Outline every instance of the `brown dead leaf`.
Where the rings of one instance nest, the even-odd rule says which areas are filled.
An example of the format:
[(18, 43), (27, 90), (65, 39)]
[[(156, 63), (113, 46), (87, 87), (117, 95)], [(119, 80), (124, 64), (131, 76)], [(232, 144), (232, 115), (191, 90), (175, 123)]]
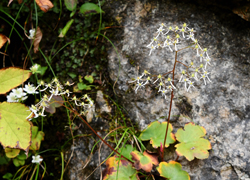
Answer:
[(23, 1), (24, 0), (18, 0), (18, 2), (20, 5)]
[(49, 9), (53, 8), (54, 5), (52, 4), (50, 0), (36, 0), (37, 5), (41, 8), (40, 9), (46, 13)]
[(0, 47), (1, 49), (3, 45), (8, 41), (9, 45), (10, 43), (10, 39), (4, 35), (2, 34), (0, 34)]
[(42, 34), (43, 35), (39, 27), (37, 27), (35, 38), (34, 43), (34, 53), (38, 52), (39, 50), (39, 44), (42, 38)]

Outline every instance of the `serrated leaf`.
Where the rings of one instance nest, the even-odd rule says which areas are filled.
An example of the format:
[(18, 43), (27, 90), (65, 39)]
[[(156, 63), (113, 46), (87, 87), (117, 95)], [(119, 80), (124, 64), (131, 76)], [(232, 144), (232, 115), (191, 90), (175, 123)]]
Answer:
[[(167, 122), (163, 122), (161, 123), (157, 121), (150, 123), (147, 128), (148, 129), (143, 130), (141, 134), (140, 135), (140, 139), (144, 141), (146, 140), (150, 140), (150, 145), (151, 143), (154, 148), (157, 148), (161, 146), (161, 142), (163, 145), (165, 136), (167, 126)], [(173, 133), (172, 132), (173, 128), (171, 124), (169, 124), (168, 132), (166, 142), (165, 147), (168, 147), (170, 143), (171, 144), (175, 142), (175, 137)]]
[(208, 158), (209, 155), (208, 150), (211, 149), (211, 145), (209, 141), (207, 139), (201, 138), (206, 135), (206, 130), (201, 126), (196, 125), (193, 123), (189, 123), (185, 125), (184, 130), (180, 128), (177, 132), (176, 134), (176, 138), (180, 143), (174, 146), (177, 148), (176, 151), (179, 156), (184, 156), (190, 161), (194, 159), (194, 157), (198, 158), (199, 159), (204, 159)]
[(54, 96), (56, 95), (53, 95), (49, 103), (49, 106), (45, 108), (45, 111), (50, 113), (53, 114), (56, 112), (56, 108), (62, 106), (63, 102), (64, 102), (62, 97), (60, 95)]
[(62, 29), (58, 37), (62, 37), (61, 38), (65, 36), (71, 26), (74, 21), (74, 19), (70, 19), (72, 20), (68, 21), (64, 28)]
[(10, 158), (14, 158), (19, 155), (20, 151), (20, 149), (6, 148), (4, 149), (6, 157)]
[(152, 155), (148, 153), (145, 151), (144, 150), (143, 154), (138, 151), (134, 150), (136, 151), (131, 152), (132, 158), (132, 160), (136, 160), (135, 161), (134, 165), (137, 170), (140, 170), (141, 169), (147, 172), (151, 172), (152, 168), (153, 168), (153, 164), (156, 165), (158, 165), (159, 164), (158, 159), (156, 155)]
[(31, 123), (27, 119), (31, 112), (28, 107), (20, 103), (14, 103), (2, 102), (4, 103), (0, 103), (0, 142), (5, 149), (7, 147), (12, 148), (16, 148), (21, 149), (27, 152), (31, 143)]
[(40, 149), (41, 141), (45, 140), (44, 139), (44, 134), (45, 136), (44, 132), (40, 131), (38, 131), (38, 127), (37, 126), (33, 126), (32, 129), (32, 143), (30, 147), (30, 150), (38, 150)]
[(77, 5), (77, 0), (64, 0), (64, 3), (66, 7), (69, 11), (72, 11), (76, 9)]
[(136, 148), (131, 145), (127, 145), (129, 144), (125, 145), (125, 147), (119, 149), (118, 152), (122, 155), (128, 159), (132, 161), (132, 155), (130, 153), (134, 150), (136, 150)]
[(166, 178), (169, 180), (190, 180), (190, 178), (189, 174), (185, 171), (182, 170), (182, 167), (180, 163), (173, 161), (168, 162), (170, 163), (165, 162), (161, 162), (157, 168), (156, 167), (157, 171), (161, 174), (159, 175)]
[(112, 156), (114, 157), (110, 157), (106, 162), (106, 166), (108, 167), (104, 170), (104, 176), (103, 180), (118, 180), (116, 179), (125, 180), (139, 180), (139, 178), (137, 174), (137, 171), (133, 168), (131, 163), (126, 160), (118, 158), (117, 156)]
[(87, 75), (83, 78), (86, 80), (90, 83), (92, 84), (94, 81), (93, 76), (89, 75)]
[(20, 69), (20, 68), (11, 67), (6, 69), (1, 69), (0, 72), (0, 94), (2, 94), (6, 93), (12, 89), (18, 86), (24, 82), (31, 76), (31, 72), (27, 70)]
[(83, 4), (80, 8), (80, 13), (84, 14), (84, 15), (92, 13), (104, 13), (99, 6), (93, 3), (87, 3)]
[(6, 36), (2, 34), (0, 34), (0, 50), (4, 44), (8, 41), (9, 45), (10, 43), (10, 39)]

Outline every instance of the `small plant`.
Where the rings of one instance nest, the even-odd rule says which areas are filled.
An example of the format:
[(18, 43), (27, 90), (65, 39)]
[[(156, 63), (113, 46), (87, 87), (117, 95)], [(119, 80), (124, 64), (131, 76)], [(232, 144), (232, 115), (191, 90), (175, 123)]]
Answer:
[[(6, 100), (0, 103), (0, 142), (4, 149), (4, 155), (0, 154), (0, 163), (7, 164), (11, 159), (15, 166), (20, 168), (15, 175), (8, 173), (2, 177), (6, 179), (19, 179), (24, 176), (37, 179), (45, 177), (46, 169), (46, 163), (41, 154), (54, 149), (48, 149), (40, 151), (45, 135), (43, 128), (44, 119), (48, 120), (50, 114), (55, 114), (58, 107), (64, 107), (68, 116), (70, 131), (73, 123), (71, 118), (79, 117), (94, 134), (114, 152), (107, 158), (106, 164), (107, 166), (103, 174), (103, 179), (139, 179), (142, 177), (148, 179), (158, 175), (171, 180), (186, 180), (190, 179), (188, 173), (182, 170), (182, 166), (178, 161), (179, 156), (183, 156), (190, 161), (195, 158), (200, 159), (208, 158), (211, 145), (209, 141), (204, 138), (206, 131), (204, 127), (196, 125), (192, 122), (185, 125), (183, 129), (180, 127), (174, 135), (172, 123), (170, 125), (170, 120), (172, 105), (174, 94), (181, 87), (190, 93), (196, 89), (197, 84), (201, 82), (206, 84), (211, 81), (207, 70), (210, 65), (211, 58), (209, 57), (207, 48), (202, 49), (194, 35), (196, 30), (189, 28), (185, 22), (180, 29), (178, 26), (172, 27), (167, 27), (163, 22), (156, 32), (153, 39), (147, 46), (150, 50), (149, 55), (153, 54), (157, 49), (167, 50), (170, 53), (174, 53), (175, 57), (173, 67), (163, 74), (153, 75), (148, 71), (144, 70), (141, 75), (129, 82), (135, 84), (134, 89), (136, 93), (150, 84), (158, 90), (162, 97), (166, 99), (170, 94), (170, 101), (167, 120), (163, 122), (156, 121), (149, 124), (146, 129), (139, 133), (134, 127), (128, 127), (123, 114), (121, 113), (122, 121), (117, 123), (114, 129), (109, 132), (110, 136), (120, 136), (120, 139), (112, 141), (116, 144), (115, 148), (108, 144), (91, 126), (88, 122), (95, 110), (95, 103), (88, 94), (78, 96), (74, 93), (94, 89), (94, 79), (95, 73), (84, 76), (78, 76), (78, 82), (68, 81), (62, 83), (54, 72), (49, 62), (52, 61), (51, 52), (48, 58), (39, 47), (43, 35), (41, 30), (38, 26), (38, 20), (37, 5), (43, 13), (48, 11), (55, 6), (50, 0), (39, 0), (31, 1), (26, 0), (22, 1), (18, 1), (22, 8), (28, 1), (28, 7), (34, 6), (36, 13), (36, 26), (34, 29), (31, 21), (31, 30), (26, 30), (26, 21), (24, 27), (18, 24), (24, 31), (24, 34), (31, 42), (25, 61), (31, 55), (30, 50), (34, 46), (34, 53), (40, 52), (48, 65), (43, 67), (34, 63), (30, 57), (33, 65), (29, 70), (13, 67), (5, 68), (0, 70), (0, 94), (6, 95)], [(84, 3), (77, 9), (77, 0), (65, 0), (64, 3), (67, 9), (71, 12), (69, 21), (60, 32), (59, 37), (65, 37), (70, 28), (75, 21), (74, 16), (79, 13), (85, 16), (98, 13), (102, 17), (101, 1), (98, 5), (91, 3)], [(165, 163), (164, 156), (164, 149), (175, 143), (177, 158)], [(178, 59), (178, 53), (188, 51), (192, 51), (197, 59), (186, 64)], [(61, 149), (55, 149), (60, 152), (62, 170), (60, 179), (63, 179), (64, 169), (64, 158), (63, 145)], [(46, 80), (37, 79), (46, 73), (48, 66), (51, 71), (54, 77)], [(0, 33), (0, 49), (6, 42), (10, 43), (10, 39), (4, 35)], [(108, 38), (100, 33), (102, 25), (100, 20), (100, 25), (98, 30), (90, 35), (96, 38), (100, 35), (106, 38)], [(143, 141), (149, 141), (152, 147), (156, 150), (151, 152), (144, 146)], [(65, 47), (70, 44), (74, 47), (76, 41), (85, 39), (82, 36), (80, 39), (74, 40), (70, 43), (63, 46), (55, 55)], [(24, 104), (29, 97), (36, 98), (29, 107)], [(70, 72), (66, 73), (73, 79), (77, 77), (76, 73)], [(177, 65), (183, 66), (181, 71), (177, 72)], [(122, 112), (121, 107), (114, 103), (119, 112)], [(82, 61), (75, 60), (78, 65), (82, 65)], [(25, 82), (31, 77), (34, 82)], [(16, 19), (12, 18), (14, 22), (12, 29), (17, 22)], [(43, 168), (43, 173), (39, 172), (39, 167)], [(7, 55), (6, 50), (0, 54)], [(10, 0), (8, 6), (13, 2)], [(31, 8), (29, 13), (33, 14)], [(100, 69), (97, 65), (95, 69)], [(117, 128), (117, 124), (122, 125)], [(115, 152), (115, 156), (110, 157)], [(81, 51), (82, 56), (85, 54)], [(87, 121), (83, 118), (86, 117)]]

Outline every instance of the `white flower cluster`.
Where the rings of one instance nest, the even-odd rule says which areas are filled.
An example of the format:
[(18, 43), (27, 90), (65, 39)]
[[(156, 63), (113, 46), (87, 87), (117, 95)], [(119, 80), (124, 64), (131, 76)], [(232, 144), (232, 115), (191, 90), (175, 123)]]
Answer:
[(25, 88), (20, 88), (12, 89), (12, 91), (7, 97), (7, 102), (18, 102), (26, 100), (28, 98), (27, 94), (37, 94), (38, 92), (37, 93), (36, 89), (33, 84), (28, 83), (28, 84), (25, 85)]
[[(44, 81), (40, 81), (39, 85), (35, 88), (34, 85), (29, 83), (25, 85), (25, 88), (21, 88), (13, 89), (11, 93), (7, 96), (7, 102), (19, 102), (27, 99), (27, 94), (37, 94), (42, 91), (43, 95), (41, 101), (34, 105), (31, 105), (29, 108), (31, 112), (27, 119), (31, 120), (31, 118), (34, 114), (34, 117), (32, 118), (36, 118), (40, 116), (47, 116), (44, 114), (45, 108), (48, 108), (50, 103), (52, 103), (53, 96), (58, 96), (67, 95), (68, 98), (72, 92), (69, 91), (69, 89), (65, 89), (65, 86), (70, 86), (74, 84), (75, 83), (69, 83), (68, 81), (64, 84), (60, 83), (58, 79), (54, 78), (50, 83), (45, 83)], [(70, 99), (72, 100), (70, 101), (74, 101), (75, 105), (81, 107), (81, 115), (86, 115), (89, 109), (93, 108), (94, 107), (94, 103), (88, 95), (87, 94), (80, 98), (76, 98), (76, 96)], [(39, 65), (36, 64), (30, 68), (33, 73), (37, 73), (37, 72)], [(57, 103), (62, 103), (63, 105), (63, 102), (59, 102)]]
[(42, 159), (40, 155), (35, 155), (37, 156), (32, 156), (32, 163), (36, 163), (40, 164), (43, 160), (43, 157)]
[[(182, 70), (181, 75), (179, 82), (183, 83), (187, 92), (190, 92), (191, 88), (195, 88), (194, 83), (202, 79), (205, 85), (207, 80), (211, 82), (208, 76), (207, 68), (210, 63), (211, 58), (209, 56), (207, 52), (207, 48), (202, 49), (197, 40), (194, 36), (195, 30), (192, 28), (187, 27), (185, 22), (180, 29), (178, 26), (172, 27), (167, 27), (163, 22), (157, 30), (153, 39), (147, 46), (150, 50), (149, 55), (151, 55), (153, 51), (159, 48), (167, 48), (170, 52), (179, 51), (189, 48), (192, 50), (196, 51), (196, 55), (198, 60), (195, 65), (193, 61), (188, 65), (178, 61), (181, 65), (185, 66), (186, 70)], [(137, 94), (138, 89), (143, 88), (146, 84), (150, 82), (150, 80), (154, 84), (158, 82), (158, 92), (161, 92), (166, 99), (166, 93), (177, 89), (173, 84), (175, 80), (168, 77), (163, 77), (170, 74), (168, 73), (162, 75), (158, 75), (156, 80), (152, 81), (151, 80), (150, 73), (145, 70), (141, 76), (137, 77), (135, 81), (131, 81), (129, 83), (136, 82), (135, 91)], [(184, 41), (189, 41), (191, 42), (189, 46), (183, 48)]]

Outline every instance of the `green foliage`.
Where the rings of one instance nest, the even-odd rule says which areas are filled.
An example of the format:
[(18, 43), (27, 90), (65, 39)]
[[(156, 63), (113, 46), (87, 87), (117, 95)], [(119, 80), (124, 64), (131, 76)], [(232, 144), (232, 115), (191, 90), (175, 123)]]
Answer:
[(93, 76), (89, 75), (87, 75), (84, 77), (86, 81), (87, 80), (91, 85), (94, 81)]
[(0, 165), (4, 165), (8, 164), (8, 163), (10, 160), (8, 157), (7, 158), (5, 154), (0, 154)]
[(190, 161), (194, 159), (194, 157), (198, 158), (199, 159), (204, 159), (208, 158), (209, 155), (208, 150), (211, 149), (211, 145), (209, 141), (207, 139), (201, 138), (206, 135), (206, 131), (203, 127), (193, 124), (195, 123), (187, 123), (184, 128), (186, 130), (180, 129), (179, 128), (176, 134), (176, 139), (181, 143), (174, 146), (177, 148), (176, 151), (179, 156), (184, 156)]
[(2, 94), (6, 93), (12, 89), (18, 86), (27, 80), (31, 75), (30, 71), (21, 69), (19, 68), (12, 67), (5, 69), (1, 69), (0, 72), (0, 85), (1, 89), (0, 90), (0, 94)]
[(72, 20), (68, 21), (64, 28), (62, 30), (59, 36), (57, 37), (64, 37), (73, 23), (74, 21), (74, 19), (70, 19)]
[(64, 0), (64, 3), (66, 7), (69, 11), (74, 11), (76, 9), (77, 5), (77, 0)]
[(30, 150), (38, 150), (40, 149), (41, 141), (45, 140), (44, 139), (44, 134), (45, 136), (44, 132), (40, 131), (38, 131), (38, 127), (37, 126), (33, 126), (32, 129), (32, 143), (30, 147)]
[(111, 157), (106, 161), (107, 168), (104, 171), (104, 176), (103, 180), (115, 180), (119, 179), (124, 180), (138, 180), (138, 177), (137, 172), (133, 167), (131, 163), (123, 159), (121, 159), (115, 156)]
[[(167, 122), (159, 123), (161, 122), (155, 121), (151, 123), (150, 123), (147, 128), (143, 131), (142, 132), (140, 136), (140, 139), (144, 141), (146, 140), (150, 140), (150, 142), (154, 148), (160, 147), (160, 146), (164, 144), (164, 140), (167, 126)], [(171, 124), (169, 124), (168, 135), (166, 141), (165, 147), (168, 147), (170, 143), (171, 144), (175, 142), (175, 137), (173, 133), (172, 132), (173, 128)]]
[(31, 112), (28, 107), (20, 103), (12, 103), (2, 102), (4, 103), (0, 103), (0, 127), (1, 131), (0, 132), (0, 140), (1, 144), (5, 147), (23, 149), (21, 150), (27, 151), (30, 145), (31, 137), (31, 124), (27, 119)]
[(13, 163), (16, 167), (23, 166), (25, 163), (25, 161), (27, 157), (24, 152), (23, 150), (18, 156), (13, 159)]
[(125, 147), (119, 149), (118, 152), (125, 157), (130, 160), (133, 161), (132, 159), (132, 155), (130, 153), (135, 150), (137, 149), (131, 145), (127, 145), (129, 144), (125, 145)]
[(92, 13), (104, 13), (104, 11), (97, 5), (93, 3), (84, 3), (80, 8), (80, 13), (84, 14), (84, 15)]
[(169, 180), (190, 180), (190, 178), (187, 172), (182, 170), (182, 167), (180, 163), (173, 161), (168, 162), (170, 163), (164, 162), (162, 162), (158, 165), (160, 166), (156, 168), (157, 170), (160, 174), (160, 176), (167, 178)]
[(4, 179), (11, 180), (13, 176), (11, 173), (6, 173), (2, 178)]

